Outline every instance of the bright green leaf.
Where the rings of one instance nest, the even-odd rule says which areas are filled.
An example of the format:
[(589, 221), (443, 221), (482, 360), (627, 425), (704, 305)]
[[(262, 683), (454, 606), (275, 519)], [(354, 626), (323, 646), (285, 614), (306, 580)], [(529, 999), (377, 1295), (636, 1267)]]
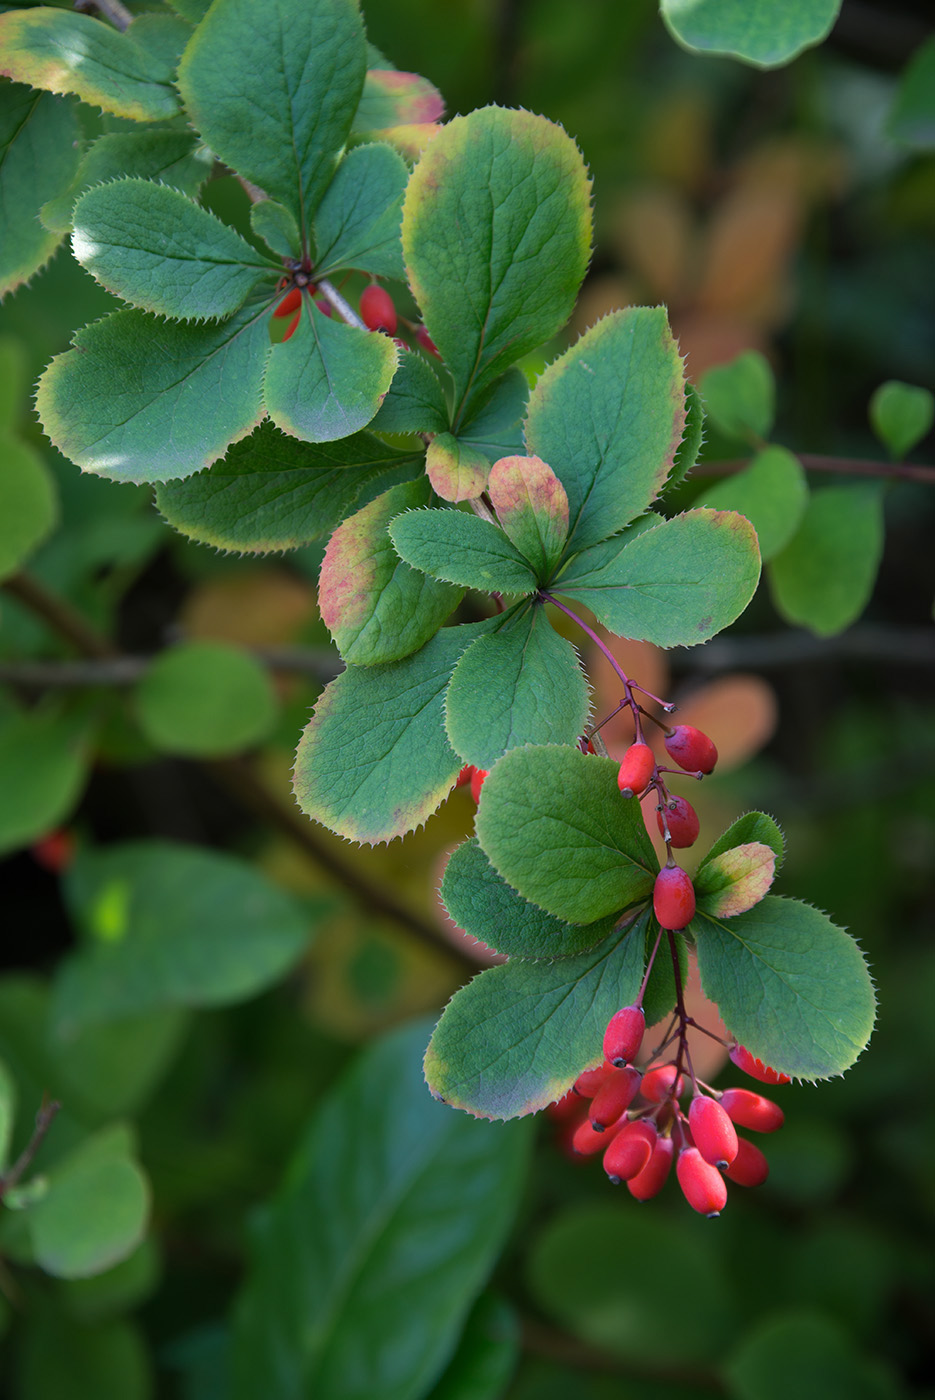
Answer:
[(488, 493), (502, 527), (510, 540), (533, 565), (540, 579), (546, 579), (559, 560), (567, 537), (569, 515), (568, 498), (561, 483), (546, 463), (536, 456), (507, 456), (494, 463), (488, 483)]
[(771, 850), (775, 858), (775, 867), (777, 874), (784, 860), (784, 840), (781, 830), (772, 817), (760, 811), (750, 811), (737, 818), (714, 843), (701, 862), (699, 868), (699, 873), (708, 862), (734, 847), (752, 842), (764, 845)]
[(618, 765), (612, 760), (584, 754), (574, 747), (548, 745), (511, 750), (499, 761), (484, 783), (476, 821), (477, 837), (495, 868), (520, 894), (544, 910), (570, 922), (589, 923), (624, 907), (650, 892), (658, 866), (642, 821), (638, 801), (622, 799), (616, 782)]
[(705, 506), (724, 511), (735, 511), (749, 519), (757, 533), (761, 557), (765, 561), (770, 559), (790, 541), (800, 524), (808, 502), (808, 489), (804, 470), (796, 457), (782, 447), (770, 446), (761, 451), (744, 471), (706, 487), (693, 503), (696, 507)]
[(790, 622), (803, 625), (819, 636), (836, 635), (861, 615), (872, 593), (883, 549), (884, 523), (881, 491), (878, 484), (827, 487), (812, 493), (801, 527), (786, 548), (771, 561), (769, 576), (773, 600), (779, 612)]
[(0, 851), (14, 850), (43, 836), (69, 816), (83, 789), (89, 765), (86, 736), (82, 725), (70, 716), (46, 707), (7, 715), (0, 719), (0, 791), (4, 795), (0, 807)]
[(742, 353), (729, 363), (711, 368), (702, 376), (699, 387), (706, 411), (714, 426), (731, 438), (756, 443), (768, 437), (773, 425), (775, 414), (775, 379), (769, 363), (759, 351), (750, 350)]
[(199, 325), (165, 322), (139, 310), (121, 310), (75, 333), (72, 349), (54, 358), (39, 382), (36, 405), (46, 433), (63, 454), (86, 470), (121, 481), (156, 482), (183, 477), (210, 465), (234, 442), (250, 433), (265, 416), (261, 398), (264, 364), (270, 349), (266, 320), (253, 308), (246, 308), (222, 324)]
[(760, 0), (752, 5), (746, 0), (661, 0), (661, 14), (671, 33), (685, 48), (704, 53), (729, 55), (761, 68), (783, 66), (805, 49), (821, 42), (830, 32), (840, 10), (841, 0)]
[(592, 947), (609, 933), (615, 918), (611, 915), (589, 925), (571, 924), (546, 913), (523, 898), (498, 875), (475, 837), (458, 846), (448, 860), (440, 889), (441, 896), (451, 920), (465, 933), (501, 953), (531, 959), (569, 957)]
[(433, 138), (410, 178), (404, 207), (403, 246), (410, 283), (430, 334), (454, 379), (455, 413), (452, 424), (456, 431), (467, 399), (523, 355), (555, 335), (569, 317), (588, 262), (591, 227), (588, 175), (576, 146), (558, 126), (527, 112), (488, 107), (452, 120)]
[(250, 206), (250, 222), (252, 230), (277, 254), (284, 259), (300, 259), (302, 250), (300, 229), (294, 215), (283, 205), (270, 199), (262, 199)]
[(870, 400), (869, 413), (871, 424), (876, 434), (886, 447), (894, 460), (900, 460), (929, 433), (935, 420), (935, 396), (926, 389), (896, 381), (888, 381), (877, 388)]
[(361, 18), (355, 0), (266, 0), (259, 25), (254, 0), (216, 0), (189, 44), (179, 69), (178, 81), (191, 121), (222, 160), (292, 212), (303, 232), (310, 228), (315, 208), (333, 176), (364, 85), (366, 54)]
[(389, 390), (377, 414), (369, 425), (373, 431), (396, 433), (445, 432), (448, 424), (448, 412), (444, 392), (438, 377), (424, 356), (413, 351), (400, 350), (399, 365)]
[(371, 665), (399, 660), (420, 648), (439, 628), (460, 601), (464, 591), (431, 578), (401, 561), (395, 552), (386, 527), (401, 511), (425, 505), (431, 493), (424, 477), (414, 482), (393, 487), (347, 519), (331, 537), (323, 559), (318, 598), (321, 615), (346, 664)]
[(567, 491), (570, 512), (569, 549), (581, 550), (616, 533), (642, 513), (661, 490), (672, 469), (685, 426), (684, 370), (663, 308), (631, 308), (606, 316), (584, 335), (540, 376), (530, 396), (525, 433), (528, 451), (546, 461)]
[(171, 753), (212, 757), (236, 753), (266, 738), (277, 717), (277, 703), (270, 678), (262, 665), (241, 649), (216, 641), (192, 640), (167, 648), (151, 664), (136, 689), (135, 708), (142, 729), (152, 744)]
[(458, 432), (458, 441), (483, 453), (491, 464), (504, 456), (525, 454), (523, 421), (529, 396), (529, 383), (521, 370), (514, 366), (479, 394), (473, 396), (467, 406), (462, 424)]
[(749, 910), (765, 896), (772, 884), (776, 866), (776, 856), (769, 846), (758, 843), (747, 843), (730, 849), (708, 859), (695, 877), (694, 884), (698, 909), (714, 917), (729, 918)]
[(309, 941), (310, 919), (300, 904), (241, 859), (207, 850), (153, 840), (115, 845), (80, 855), (70, 875), (71, 894), (87, 936), (85, 946), (67, 960), (56, 978), (51, 1016), (62, 1041), (85, 1027), (167, 1007), (226, 1005), (257, 994), (282, 977), (303, 953)]
[(900, 78), (895, 97), (886, 119), (885, 130), (890, 139), (915, 150), (929, 151), (935, 148), (935, 37), (929, 37), (916, 51)]
[(541, 606), (534, 606), (505, 621), (495, 633), (479, 638), (466, 650), (454, 670), (446, 699), (446, 728), (450, 742), (464, 762), (488, 771), (507, 750), (526, 744), (574, 744), (584, 728), (589, 710), (588, 688), (572, 644), (554, 632)]
[(0, 433), (0, 457), (3, 465), (0, 474), (0, 580), (17, 571), (52, 530), (58, 517), (58, 501), (54, 480), (40, 457), (30, 446)]
[(239, 235), (182, 193), (154, 181), (128, 178), (97, 186), (84, 193), (75, 205), (72, 244), (75, 257), (108, 291), (142, 309), (182, 320), (220, 319), (234, 314), (260, 281), (274, 279), (279, 266), (258, 252)]
[(756, 590), (760, 569), (755, 530), (745, 518), (730, 512), (692, 510), (639, 533), (615, 553), (616, 540), (592, 547), (576, 557), (552, 587), (555, 592), (583, 602), (615, 635), (652, 642), (661, 647), (694, 645), (706, 641), (740, 616)]
[(127, 34), (121, 34), (110, 25), (86, 15), (42, 6), (25, 11), (10, 11), (0, 16), (0, 75), (55, 93), (73, 93), (84, 101), (116, 115), (140, 121), (160, 121), (177, 114), (180, 105), (172, 84), (172, 67), (158, 51), (148, 53)]
[(646, 914), (622, 928), (614, 930), (587, 952), (552, 961), (517, 958), (480, 973), (451, 999), (434, 1033), (425, 1058), (425, 1075), (432, 1092), (448, 1103), (482, 1117), (505, 1119), (536, 1112), (564, 1095), (582, 1071), (601, 1062), (603, 1033), (613, 1012), (634, 1001), (645, 966)]
[[(61, 233), (46, 230), (38, 219), (39, 208), (69, 188), (78, 168), (80, 131), (73, 103), (15, 84), (1, 83), (0, 88), (0, 208), (4, 211), (0, 244), (0, 298), (29, 280), (50, 258), (61, 240)], [(0, 24), (18, 17), (11, 12), (0, 16)], [(0, 66), (4, 61), (0, 42)]]
[(330, 277), (338, 270), (352, 268), (382, 277), (405, 280), (401, 241), (402, 202), (409, 173), (402, 158), (387, 145), (375, 144), (359, 147), (347, 153), (326, 192), (315, 215), (316, 277)]
[(375, 415), (392, 381), (398, 358), (395, 346), (389, 336), (372, 333), (324, 315), (310, 298), (305, 298), (299, 323), (291, 339), (272, 348), (265, 375), (264, 396), (271, 419), (285, 432), (308, 442), (331, 441), (351, 435), (368, 424)]
[(82, 1324), (46, 1304), (31, 1307), (25, 1322), (18, 1372), (17, 1400), (49, 1400), (53, 1396), (67, 1396), (69, 1400), (152, 1400), (156, 1386), (149, 1350), (141, 1329), (125, 1321), (115, 1321), (96, 1326)]
[(536, 587), (536, 578), (528, 563), (497, 526), (475, 515), (458, 510), (428, 508), (403, 514), (390, 526), (390, 534), (397, 551), (406, 562), (436, 578), (484, 591), (518, 595), (532, 594)]
[(293, 549), (332, 532), (356, 506), (400, 481), (421, 474), (423, 453), (401, 453), (365, 432), (327, 444), (308, 444), (286, 436), (267, 421), (248, 438), (232, 446), (225, 458), (187, 480), (158, 485), (155, 494), (156, 503), (170, 524), (190, 538), (228, 550), (259, 552)]
[(450, 676), (461, 653), (476, 636), (497, 625), (497, 618), (480, 623), (443, 629), (419, 651), (397, 663), (371, 667), (350, 667), (327, 686), (304, 733), (297, 752), (294, 785), (298, 804), (309, 815), (337, 833), (362, 844), (388, 841), (424, 823), (452, 788), (462, 764), (445, 735), (443, 703)]
[(450, 433), (444, 432), (437, 435), (428, 445), (426, 456), (426, 471), (434, 491), (440, 498), (453, 502), (476, 500), (485, 489), (490, 469), (490, 459), (478, 449), (466, 446)]
[[(431, 1101), (419, 1065), (426, 1028), (419, 1022), (373, 1044), (321, 1106), (257, 1232), (252, 1263), (235, 1314), (233, 1375), (236, 1400), (254, 1400), (261, 1394), (284, 1396), (316, 1395), (353, 1400), (420, 1400), (454, 1353), (468, 1311), (493, 1266), (515, 1214), (525, 1176), (529, 1137), (523, 1125), (501, 1126), (480, 1123)], [(367, 1151), (361, 1152), (361, 1125), (366, 1123)]]
[(699, 913), (691, 926), (696, 938), (699, 969), (705, 994), (716, 1003), (731, 1033), (756, 1056), (780, 1072), (811, 1081), (844, 1073), (864, 1050), (874, 1025), (875, 1001), (871, 980), (862, 954), (855, 941), (820, 912), (798, 901), (768, 896), (748, 912), (723, 921)]

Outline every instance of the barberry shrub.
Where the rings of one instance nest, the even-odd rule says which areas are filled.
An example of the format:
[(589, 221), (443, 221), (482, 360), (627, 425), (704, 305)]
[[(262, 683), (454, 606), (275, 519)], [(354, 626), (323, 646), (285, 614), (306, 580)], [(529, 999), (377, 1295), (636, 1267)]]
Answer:
[[(624, 797), (589, 712), (589, 684), (568, 631), (601, 644), (589, 618), (616, 635), (668, 647), (701, 645), (741, 616), (760, 579), (758, 536), (743, 514), (705, 507), (670, 513), (670, 494), (696, 462), (704, 416), (661, 307), (629, 307), (604, 316), (530, 383), (520, 364), (568, 322), (591, 254), (591, 182), (574, 140), (546, 118), (493, 105), (441, 124), (442, 99), (422, 78), (393, 71), (369, 46), (352, 0), (273, 0), (259, 12), (248, 0), (218, 0), (177, 15), (140, 16), (124, 35), (87, 16), (37, 8), (0, 15), (3, 71), (17, 83), (74, 95), (130, 122), (60, 165), (43, 190), (43, 238), (23, 247), (19, 280), (37, 268), (68, 229), (75, 258), (127, 307), (83, 328), (41, 376), (36, 407), (49, 439), (83, 470), (121, 482), (152, 482), (164, 518), (191, 540), (256, 555), (327, 539), (319, 591), (321, 614), (346, 665), (321, 696), (297, 748), (295, 794), (307, 816), (357, 844), (387, 843), (424, 824), (470, 766), (478, 805), (475, 835), (452, 853), (441, 888), (453, 922), (507, 958), (454, 995), (430, 1040), (424, 1072), (434, 1095), (481, 1118), (516, 1118), (550, 1105), (601, 1059), (603, 1033), (616, 1010), (639, 1003), (650, 1025), (676, 1007), (683, 1065), (686, 952), (695, 950), (704, 989), (748, 1053), (781, 1074), (813, 1082), (846, 1071), (867, 1044), (875, 1014), (872, 986), (857, 944), (820, 911), (769, 892), (784, 852), (778, 826), (762, 812), (745, 814), (711, 844), (665, 933), (652, 903), (661, 870), (636, 797)], [(198, 203), (214, 158), (239, 175), (253, 201), (249, 239)], [(396, 343), (353, 308), (351, 273), (380, 280), (384, 310), (415, 303)], [(718, 1204), (708, 1164), (687, 1169), (696, 1210)], [(645, 744), (638, 681), (619, 671), (622, 704), (632, 711), (635, 743)], [(685, 766), (709, 772), (717, 753), (693, 734)], [(648, 775), (666, 836), (667, 768)], [(654, 1148), (626, 1165), (641, 1178)]]

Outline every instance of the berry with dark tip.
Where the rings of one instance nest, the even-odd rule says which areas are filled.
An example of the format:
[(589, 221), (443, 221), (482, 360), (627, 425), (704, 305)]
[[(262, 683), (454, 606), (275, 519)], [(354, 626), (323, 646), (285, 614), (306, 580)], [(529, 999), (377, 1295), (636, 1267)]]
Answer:
[(668, 801), (664, 811), (657, 811), (657, 822), (660, 833), (664, 838), (667, 825), (672, 846), (678, 849), (687, 848), (693, 845), (699, 835), (700, 823), (697, 814), (691, 804), (682, 796), (671, 796)]
[(645, 1030), (645, 1016), (641, 1007), (633, 1005), (618, 1010), (611, 1018), (605, 1032), (603, 1042), (603, 1052), (606, 1059), (619, 1068), (632, 1062), (638, 1054)]
[(664, 736), (664, 744), (667, 752), (676, 764), (687, 771), (695, 771), (707, 774), (712, 772), (716, 764), (718, 756), (716, 747), (712, 740), (702, 731), (690, 725), (677, 725)]
[(374, 283), (364, 289), (361, 295), (359, 305), (361, 319), (370, 331), (384, 331), (391, 336), (395, 335), (397, 327), (397, 312), (392, 299), (385, 289)]
[(620, 1129), (613, 1142), (607, 1149), (603, 1158), (604, 1169), (613, 1184), (629, 1180), (641, 1173), (649, 1163), (658, 1136), (654, 1124), (641, 1120), (637, 1120), (628, 1123)]
[(613, 1070), (600, 1087), (592, 1101), (589, 1119), (592, 1127), (597, 1131), (602, 1131), (619, 1119), (629, 1107), (639, 1090), (642, 1076), (639, 1071), (630, 1067)]
[(727, 1188), (723, 1178), (717, 1168), (705, 1160), (698, 1147), (684, 1147), (679, 1153), (676, 1165), (677, 1178), (684, 1196), (693, 1209), (709, 1218), (719, 1215), (727, 1201)]
[(784, 1117), (783, 1110), (776, 1104), (763, 1096), (742, 1088), (731, 1088), (722, 1092), (720, 1099), (721, 1106), (735, 1124), (750, 1130), (766, 1133), (776, 1131), (783, 1125)]
[(632, 743), (625, 753), (618, 772), (618, 786), (623, 796), (628, 798), (639, 795), (646, 789), (655, 769), (655, 756), (651, 748), (643, 743)]
[(714, 1099), (702, 1094), (696, 1094), (691, 1103), (688, 1116), (689, 1125), (694, 1143), (706, 1162), (718, 1167), (725, 1168), (731, 1164), (737, 1155), (737, 1135), (732, 1121), (725, 1109)]

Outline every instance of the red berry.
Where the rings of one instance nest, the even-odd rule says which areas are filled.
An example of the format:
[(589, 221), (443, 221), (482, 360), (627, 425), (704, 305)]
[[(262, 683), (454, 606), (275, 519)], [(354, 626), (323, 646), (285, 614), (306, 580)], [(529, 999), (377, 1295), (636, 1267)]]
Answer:
[(633, 1005), (618, 1010), (612, 1017), (605, 1031), (603, 1042), (603, 1051), (606, 1059), (619, 1068), (635, 1059), (640, 1047), (645, 1031), (645, 1016), (641, 1007)]
[(560, 1125), (579, 1118), (580, 1110), (580, 1101), (573, 1091), (569, 1090), (564, 1096), (546, 1107), (546, 1112), (555, 1123)]
[(473, 765), (466, 765), (461, 768), (455, 786), (459, 788), (470, 783), (474, 770)]
[(718, 1215), (726, 1203), (727, 1189), (719, 1170), (704, 1159), (697, 1147), (690, 1147), (681, 1149), (676, 1164), (676, 1171), (679, 1184), (690, 1206), (698, 1212), (710, 1218)]
[(716, 764), (718, 755), (716, 747), (711, 739), (704, 733), (693, 726), (678, 725), (663, 738), (667, 753), (679, 766), (688, 771), (698, 771), (707, 774), (712, 772)]
[(670, 1095), (676, 1098), (680, 1097), (684, 1089), (684, 1081), (680, 1074), (673, 1096), (672, 1092), (675, 1079), (676, 1067), (674, 1063), (669, 1063), (647, 1071), (643, 1076), (641, 1087), (641, 1094), (646, 1100), (656, 1103), (661, 1103)]
[(693, 1099), (688, 1114), (689, 1125), (694, 1143), (706, 1161), (723, 1169), (731, 1164), (737, 1154), (737, 1135), (732, 1122), (725, 1109), (715, 1099), (698, 1093)]
[(658, 1138), (649, 1161), (642, 1171), (627, 1182), (628, 1191), (638, 1200), (645, 1201), (657, 1195), (664, 1185), (670, 1172), (674, 1154), (674, 1144), (671, 1136)]
[(76, 841), (73, 833), (66, 828), (60, 828), (50, 832), (31, 845), (31, 852), (37, 863), (53, 874), (60, 874), (72, 864), (76, 850)]
[(482, 770), (475, 767), (470, 780), (470, 785), (471, 793), (475, 803), (479, 803), (481, 793), (481, 789), (489, 770)]
[(388, 292), (376, 284), (372, 284), (362, 291), (359, 304), (360, 315), (365, 325), (370, 331), (383, 331), (391, 336), (395, 335), (397, 327), (397, 315), (395, 306)]
[(629, 1180), (641, 1173), (649, 1163), (658, 1136), (653, 1124), (642, 1120), (630, 1122), (622, 1127), (602, 1158), (604, 1169), (613, 1184)]
[(738, 1152), (733, 1162), (726, 1170), (725, 1174), (729, 1180), (743, 1186), (752, 1187), (763, 1184), (768, 1177), (769, 1167), (766, 1157), (755, 1145), (740, 1137), (738, 1141)]
[(575, 1131), (571, 1141), (573, 1150), (580, 1155), (592, 1155), (607, 1148), (609, 1143), (614, 1139), (624, 1124), (613, 1124), (602, 1132), (598, 1132), (593, 1129), (589, 1121), (585, 1119)]
[(333, 313), (331, 305), (324, 297), (315, 299), (315, 306), (326, 316), (331, 318)]
[(729, 1050), (729, 1057), (736, 1066), (749, 1075), (761, 1082), (773, 1085), (787, 1084), (791, 1082), (790, 1076), (781, 1073), (766, 1065), (742, 1045), (736, 1044)]
[(282, 343), (285, 343), (294, 333), (298, 327), (301, 316), (301, 310), (294, 313), (294, 315), (282, 338)]
[(273, 312), (274, 318), (283, 318), (292, 314), (301, 307), (301, 290), (296, 286), (286, 295)]
[(416, 339), (419, 345), (429, 353), (433, 355), (437, 358), (441, 358), (438, 350), (424, 325), (420, 324), (417, 328), (416, 333)]
[(784, 1113), (778, 1105), (763, 1096), (742, 1088), (730, 1088), (721, 1093), (720, 1104), (734, 1123), (751, 1130), (762, 1132), (772, 1132), (778, 1130), (784, 1123)]
[(682, 930), (690, 923), (695, 913), (696, 902), (692, 881), (686, 872), (673, 864), (660, 870), (655, 881), (653, 893), (653, 906), (656, 917), (662, 928), (669, 930)]
[(646, 789), (655, 769), (655, 757), (651, 748), (643, 743), (634, 743), (628, 748), (620, 765), (618, 776), (618, 786), (623, 796), (628, 798), (638, 795)]
[(633, 1068), (614, 1069), (593, 1097), (589, 1118), (592, 1127), (597, 1131), (605, 1129), (620, 1118), (629, 1107), (639, 1090), (642, 1075)]
[(573, 1092), (581, 1097), (592, 1099), (613, 1071), (612, 1067), (606, 1063), (595, 1068), (586, 1070), (579, 1075), (573, 1087)]
[(672, 846), (678, 849), (691, 847), (698, 837), (700, 825), (698, 816), (691, 804), (681, 796), (674, 796), (669, 799), (664, 812), (657, 810), (657, 822), (661, 836), (665, 836), (665, 830), (667, 824)]

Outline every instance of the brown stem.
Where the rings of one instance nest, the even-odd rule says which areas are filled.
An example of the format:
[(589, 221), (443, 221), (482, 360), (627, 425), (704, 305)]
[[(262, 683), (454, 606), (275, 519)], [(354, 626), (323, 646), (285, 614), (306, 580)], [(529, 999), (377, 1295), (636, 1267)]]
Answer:
[[(808, 471), (889, 479), (914, 481), (935, 486), (935, 466), (907, 463), (891, 463), (866, 459), (857, 459), (802, 453), (795, 453), (802, 466)], [(727, 476), (739, 473), (751, 464), (752, 458), (741, 458), (699, 463), (694, 466), (689, 474), (693, 476)]]
[(116, 658), (121, 654), (107, 636), (97, 630), (67, 601), (51, 591), (31, 574), (19, 573), (8, 578), (0, 586), (35, 614), (44, 620), (54, 632), (69, 642), (83, 655), (100, 658)]
[[(75, 660), (33, 660), (0, 661), (0, 682), (37, 690), (73, 689), (98, 686), (119, 687), (136, 684), (148, 670), (156, 656), (123, 655)], [(275, 673), (307, 676), (322, 684), (334, 679), (341, 669), (333, 653), (323, 648), (256, 647), (246, 649), (259, 662)]]
[(104, 16), (120, 31), (125, 31), (133, 21), (134, 15), (118, 0), (75, 0), (74, 9), (80, 13), (98, 14)]
[(28, 1143), (19, 1157), (6, 1172), (0, 1175), (0, 1200), (7, 1191), (16, 1186), (24, 1173), (32, 1163), (54, 1120), (61, 1107), (59, 1101), (44, 1101), (37, 1112), (34, 1131)]

